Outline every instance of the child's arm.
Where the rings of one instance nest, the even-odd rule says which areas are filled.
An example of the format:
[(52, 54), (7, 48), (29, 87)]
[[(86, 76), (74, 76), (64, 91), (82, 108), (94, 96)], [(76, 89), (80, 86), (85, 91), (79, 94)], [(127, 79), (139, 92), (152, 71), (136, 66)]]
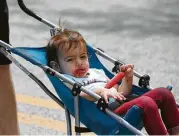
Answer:
[[(127, 64), (129, 65), (124, 65), (120, 67), (120, 71), (123, 72), (124, 72), (125, 76), (122, 80), (122, 82), (120, 86), (119, 85), (115, 85), (113, 88), (109, 89), (104, 88), (102, 87), (94, 91), (94, 93), (95, 93), (103, 97), (108, 104), (108, 98), (111, 97), (112, 97), (119, 100), (125, 100), (125, 99), (124, 95), (125, 96), (131, 93), (132, 89), (133, 77), (133, 71), (134, 65), (132, 64)], [(83, 92), (81, 92), (80, 95), (81, 96), (87, 99), (92, 101), (96, 101), (96, 99)]]
[(124, 79), (122, 81), (121, 85), (118, 85), (118, 90), (117, 88), (118, 92), (120, 92), (125, 96), (131, 93), (132, 89), (133, 77), (129, 78), (124, 77)]
[(124, 72), (125, 76), (122, 80), (122, 83), (119, 85), (115, 85), (114, 88), (116, 88), (118, 92), (122, 93), (124, 96), (125, 96), (131, 93), (132, 89), (133, 77), (133, 71), (134, 65), (130, 64), (126, 65), (124, 65), (120, 67), (120, 71), (123, 72)]
[[(124, 97), (119, 93), (117, 91), (115, 88), (107, 89), (103, 87), (99, 87), (99, 89), (97, 89), (94, 91), (93, 92), (101, 96), (105, 99), (106, 103), (108, 103), (108, 98), (111, 97), (115, 99), (117, 99), (122, 100), (126, 98)], [(87, 94), (82, 91), (81, 90), (80, 96), (85, 98), (91, 101), (95, 101), (97, 100), (93, 97)], [(72, 89), (72, 86), (70, 84), (66, 83), (65, 84), (68, 88)]]
[[(108, 95), (110, 95), (110, 93), (112, 98), (113, 96), (111, 95), (113, 94), (112, 89), (108, 89), (101, 87), (98, 89), (97, 89), (94, 91), (93, 92), (103, 97), (106, 101), (107, 103), (108, 99), (107, 101), (108, 98)], [(80, 96), (81, 96), (91, 101), (95, 101), (97, 100), (93, 97), (81, 91)], [(107, 95), (106, 93), (107, 91), (108, 93)]]

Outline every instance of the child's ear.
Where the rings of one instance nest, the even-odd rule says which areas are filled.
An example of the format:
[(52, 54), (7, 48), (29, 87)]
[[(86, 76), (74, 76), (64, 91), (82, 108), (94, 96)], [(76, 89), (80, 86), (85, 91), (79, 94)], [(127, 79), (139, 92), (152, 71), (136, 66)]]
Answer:
[(60, 68), (58, 63), (54, 61), (50, 61), (50, 66), (55, 70), (59, 72), (60, 72)]

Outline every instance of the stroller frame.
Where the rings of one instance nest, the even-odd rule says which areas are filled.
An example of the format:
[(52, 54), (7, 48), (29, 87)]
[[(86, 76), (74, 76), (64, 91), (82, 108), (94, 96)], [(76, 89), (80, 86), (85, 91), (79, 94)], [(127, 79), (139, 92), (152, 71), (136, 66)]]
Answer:
[[(78, 128), (80, 128), (79, 111), (79, 95), (80, 91), (82, 91), (93, 97), (98, 100), (98, 105), (100, 105), (99, 109), (107, 114), (118, 121), (120, 124), (127, 128), (132, 132), (137, 135), (142, 135), (144, 134), (131, 125), (121, 117), (113, 113), (110, 109), (105, 107), (106, 105), (102, 104), (105, 103), (102, 98), (98, 95), (90, 91), (89, 91), (82, 86), (79, 86), (78, 83), (75, 82), (71, 79), (66, 77), (58, 72), (47, 66), (41, 65), (37, 65), (41, 68), (47, 73), (58, 78), (63, 80), (67, 82), (71, 85), (72, 85), (74, 89), (77, 88), (78, 88), (78, 90), (74, 90), (77, 91), (74, 96), (75, 117), (75, 126)], [(72, 134), (71, 127), (71, 121), (70, 114), (68, 110), (60, 100), (52, 93), (48, 89), (36, 76), (31, 73), (21, 64), (9, 53), (8, 53), (6, 49), (7, 49), (14, 53), (18, 53), (10, 45), (0, 40), (0, 45), (4, 47), (2, 47), (0, 48), (0, 52), (2, 53), (18, 67), (32, 79), (42, 88), (47, 95), (48, 95), (56, 102), (62, 107), (66, 110), (65, 111), (67, 122), (67, 134), (70, 135)], [(86, 132), (91, 132), (86, 128), (81, 128)], [(80, 133), (76, 131), (76, 135), (80, 135)], [(40, 62), (33, 62), (37, 64)], [(73, 88), (72, 91), (73, 94), (74, 92)], [(26, 54), (20, 53), (24, 55)]]
[[(74, 96), (75, 117), (75, 126), (80, 129), (79, 110), (79, 97), (80, 91), (82, 91), (97, 99), (100, 106), (99, 109), (118, 121), (121, 124), (137, 135), (144, 135), (143, 133), (131, 125), (129, 123), (119, 116), (113, 113), (110, 109), (103, 106), (104, 101), (100, 101), (103, 99), (100, 96), (94, 93), (89, 91), (82, 86), (81, 86), (77, 83), (61, 74), (47, 66), (42, 65), (37, 61), (32, 60), (34, 64), (40, 64), (38, 66), (44, 70), (44, 72), (63, 80), (69, 83), (69, 84), (73, 86), (72, 92)], [(71, 120), (69, 111), (65, 106), (62, 101), (58, 98), (52, 93), (48, 89), (36, 76), (31, 73), (21, 64), (8, 52), (7, 53), (7, 49), (16, 54), (18, 52), (13, 47), (6, 43), (0, 40), (0, 45), (3, 47), (0, 47), (0, 52), (2, 53), (18, 67), (24, 72), (40, 86), (48, 96), (49, 96), (62, 107), (65, 109), (65, 112), (67, 124), (67, 134), (70, 135), (72, 134), (71, 125)], [(51, 27), (53, 33), (53, 30), (58, 29), (58, 27), (47, 20), (44, 19), (38, 16), (30, 10), (24, 5), (23, 0), (18, 0), (19, 5), (24, 12), (38, 20), (43, 23)], [(92, 47), (95, 51), (95, 53), (101, 56), (114, 64), (114, 67), (112, 71), (117, 73), (119, 70), (120, 66), (125, 64), (122, 61), (116, 60), (105, 53), (105, 52), (98, 48)], [(149, 90), (153, 89), (149, 86), (150, 77), (147, 75), (142, 75), (135, 71), (134, 72), (134, 76), (135, 76), (139, 78), (139, 86), (147, 89)], [(80, 135), (80, 132), (76, 132), (77, 135)], [(25, 56), (25, 54), (21, 53), (21, 54)], [(169, 89), (171, 90), (171, 86)], [(178, 108), (179, 106), (178, 107), (179, 104), (177, 104)]]

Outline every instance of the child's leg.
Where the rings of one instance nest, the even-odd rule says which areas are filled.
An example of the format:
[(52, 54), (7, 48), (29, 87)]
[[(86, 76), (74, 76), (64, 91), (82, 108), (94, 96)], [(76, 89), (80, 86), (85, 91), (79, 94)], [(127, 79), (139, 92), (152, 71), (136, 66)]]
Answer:
[(143, 118), (144, 126), (148, 134), (153, 135), (164, 135), (168, 134), (168, 133), (163, 123), (159, 113), (158, 108), (154, 100), (151, 98), (147, 96), (141, 96), (124, 104), (116, 109), (115, 110), (114, 112), (118, 114), (125, 114), (128, 110), (129, 109), (134, 105), (138, 106), (139, 107), (143, 110)]
[(175, 134), (179, 132), (179, 113), (178, 108), (176, 104), (175, 100), (172, 94), (168, 89), (164, 88), (159, 88), (152, 90), (148, 92), (145, 94), (143, 95), (146, 96), (151, 97), (156, 103), (157, 104), (159, 109), (161, 110), (161, 114), (163, 121), (164, 122), (166, 127), (168, 130), (169, 134)]

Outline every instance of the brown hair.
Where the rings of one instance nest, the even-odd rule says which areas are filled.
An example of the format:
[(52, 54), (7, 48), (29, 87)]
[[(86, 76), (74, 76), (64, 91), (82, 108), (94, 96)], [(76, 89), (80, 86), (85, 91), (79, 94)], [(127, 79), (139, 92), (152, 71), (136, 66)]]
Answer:
[(72, 49), (74, 49), (78, 47), (80, 47), (84, 45), (86, 50), (86, 43), (84, 39), (80, 33), (79, 32), (66, 29), (64, 29), (63, 32), (60, 32), (58, 33), (49, 40), (49, 42), (46, 47), (46, 51), (47, 65), (51, 67), (50, 64), (51, 61), (54, 61), (58, 63), (58, 60), (57, 53), (59, 53), (59, 51), (67, 52)]

